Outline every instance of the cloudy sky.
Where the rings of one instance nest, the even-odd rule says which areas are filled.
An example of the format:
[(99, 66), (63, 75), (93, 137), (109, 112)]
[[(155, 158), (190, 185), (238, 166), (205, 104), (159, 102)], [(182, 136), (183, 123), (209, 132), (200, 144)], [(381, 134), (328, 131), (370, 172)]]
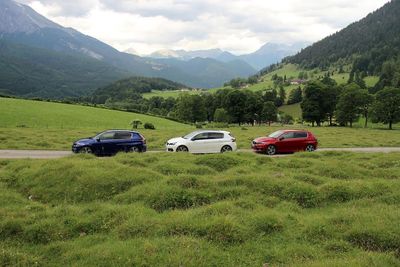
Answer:
[(341, 29), (351, 23), (362, 18), (383, 5), (390, 0), (368, 0), (360, 1), (338, 0), (191, 0), (16, 0), (22, 3), (28, 4), (41, 14), (66, 27), (72, 27), (109, 44), (122, 51), (129, 50), (134, 51), (138, 54), (147, 54), (160, 49), (184, 49), (189, 50), (219, 48), (238, 54), (253, 52), (266, 42), (283, 43), (292, 44), (298, 42), (314, 42)]

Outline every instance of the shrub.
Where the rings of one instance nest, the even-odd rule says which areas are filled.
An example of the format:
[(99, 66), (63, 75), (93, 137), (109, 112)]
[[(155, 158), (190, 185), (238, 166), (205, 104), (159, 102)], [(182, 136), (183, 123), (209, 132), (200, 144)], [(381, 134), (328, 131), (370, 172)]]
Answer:
[(130, 125), (132, 126), (132, 129), (136, 129), (140, 127), (139, 126), (143, 123), (138, 119), (134, 119), (136, 120), (131, 121)]
[(146, 122), (144, 125), (145, 130), (146, 129), (155, 130), (155, 126), (151, 123)]

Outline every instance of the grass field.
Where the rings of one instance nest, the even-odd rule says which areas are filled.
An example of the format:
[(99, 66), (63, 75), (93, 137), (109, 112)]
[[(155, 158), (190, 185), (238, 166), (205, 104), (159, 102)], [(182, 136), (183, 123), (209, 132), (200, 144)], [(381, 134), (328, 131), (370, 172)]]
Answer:
[(189, 126), (169, 120), (151, 116), (140, 114), (125, 112), (75, 105), (17, 99), (5, 98), (0, 98), (0, 115), (1, 113), (0, 124), (0, 128), (14, 127), (25, 128), (48, 128), (67, 129), (108, 128), (125, 128), (130, 127), (129, 123), (135, 119), (140, 119), (143, 123), (148, 122), (152, 123), (159, 129), (184, 128), (190, 128)]
[(281, 111), (287, 114), (292, 116), (294, 119), (298, 118), (298, 119), (302, 117), (302, 112), (301, 108), (300, 103), (296, 103), (298, 104), (286, 105), (284, 105), (280, 107), (279, 106), (279, 111)]
[(147, 154), (119, 155), (113, 158), (98, 158), (82, 155), (56, 160), (0, 160), (0, 266), (261, 266), (380, 266), (400, 266), (400, 154), (360, 154), (331, 152), (327, 153), (302, 153), (286, 158), (273, 158), (245, 153), (217, 155)]
[[(129, 129), (129, 121), (138, 118), (145, 122), (151, 122), (156, 126), (156, 130), (146, 130), (142, 128), (137, 130), (147, 138), (149, 149), (164, 149), (164, 145), (167, 140), (173, 137), (181, 136), (196, 129), (192, 126), (154, 117), (139, 114), (80, 106), (43, 102), (0, 98), (0, 149), (37, 149), (60, 150), (69, 150), (73, 141), (82, 138), (92, 136), (101, 131), (114, 128), (123, 129)], [(232, 127), (223, 129), (233, 133), (237, 139), (239, 148), (249, 148), (251, 141), (256, 137), (263, 136), (279, 129), (297, 128), (311, 130), (318, 137), (321, 147), (335, 147), (390, 146), (400, 146), (400, 125), (396, 125), (393, 131), (385, 130), (383, 125), (371, 125), (371, 127), (378, 127), (378, 129), (371, 128), (365, 129), (358, 127), (352, 129), (348, 128), (311, 127), (300, 125), (287, 126), (275, 125), (270, 127), (263, 125), (254, 127), (245, 125), (245, 127)], [(294, 105), (286, 110), (284, 106), (281, 110), (288, 112), (298, 112), (298, 106)]]

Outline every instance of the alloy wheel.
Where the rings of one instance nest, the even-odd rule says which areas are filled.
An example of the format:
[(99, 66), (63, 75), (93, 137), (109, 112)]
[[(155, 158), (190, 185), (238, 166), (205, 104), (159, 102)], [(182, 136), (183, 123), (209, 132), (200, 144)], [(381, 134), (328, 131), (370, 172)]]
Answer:
[(176, 152), (188, 152), (188, 148), (185, 146), (179, 146), (176, 150)]
[(83, 147), (80, 151), (80, 153), (89, 154), (87, 153), (92, 153), (92, 149), (89, 147)]
[(306, 150), (308, 152), (313, 152), (315, 150), (314, 146), (310, 144), (311, 145), (307, 145)]
[(232, 151), (232, 148), (230, 146), (226, 145), (227, 146), (223, 146), (221, 150), (221, 153), (230, 152)]
[(276, 154), (276, 150), (275, 146), (271, 145), (270, 144), (267, 148), (267, 154), (270, 155), (274, 155)]

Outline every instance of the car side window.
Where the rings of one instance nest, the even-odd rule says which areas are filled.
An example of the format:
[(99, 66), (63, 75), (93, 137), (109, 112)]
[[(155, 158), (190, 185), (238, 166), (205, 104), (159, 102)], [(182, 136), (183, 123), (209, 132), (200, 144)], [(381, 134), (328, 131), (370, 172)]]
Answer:
[(116, 133), (112, 132), (106, 132), (104, 133), (99, 136), (100, 141), (101, 140), (109, 140), (114, 138), (114, 134)]
[(294, 132), (286, 132), (288, 133), (284, 133), (281, 137), (283, 137), (285, 139), (290, 139), (294, 138)]
[(224, 134), (222, 133), (208, 133), (208, 139), (222, 139), (224, 138)]
[(203, 140), (208, 139), (208, 133), (201, 133), (192, 138), (192, 140)]
[(113, 139), (118, 140), (127, 140), (131, 139), (131, 133), (129, 132), (116, 132)]
[(307, 133), (305, 132), (295, 132), (294, 134), (294, 138), (307, 138)]

